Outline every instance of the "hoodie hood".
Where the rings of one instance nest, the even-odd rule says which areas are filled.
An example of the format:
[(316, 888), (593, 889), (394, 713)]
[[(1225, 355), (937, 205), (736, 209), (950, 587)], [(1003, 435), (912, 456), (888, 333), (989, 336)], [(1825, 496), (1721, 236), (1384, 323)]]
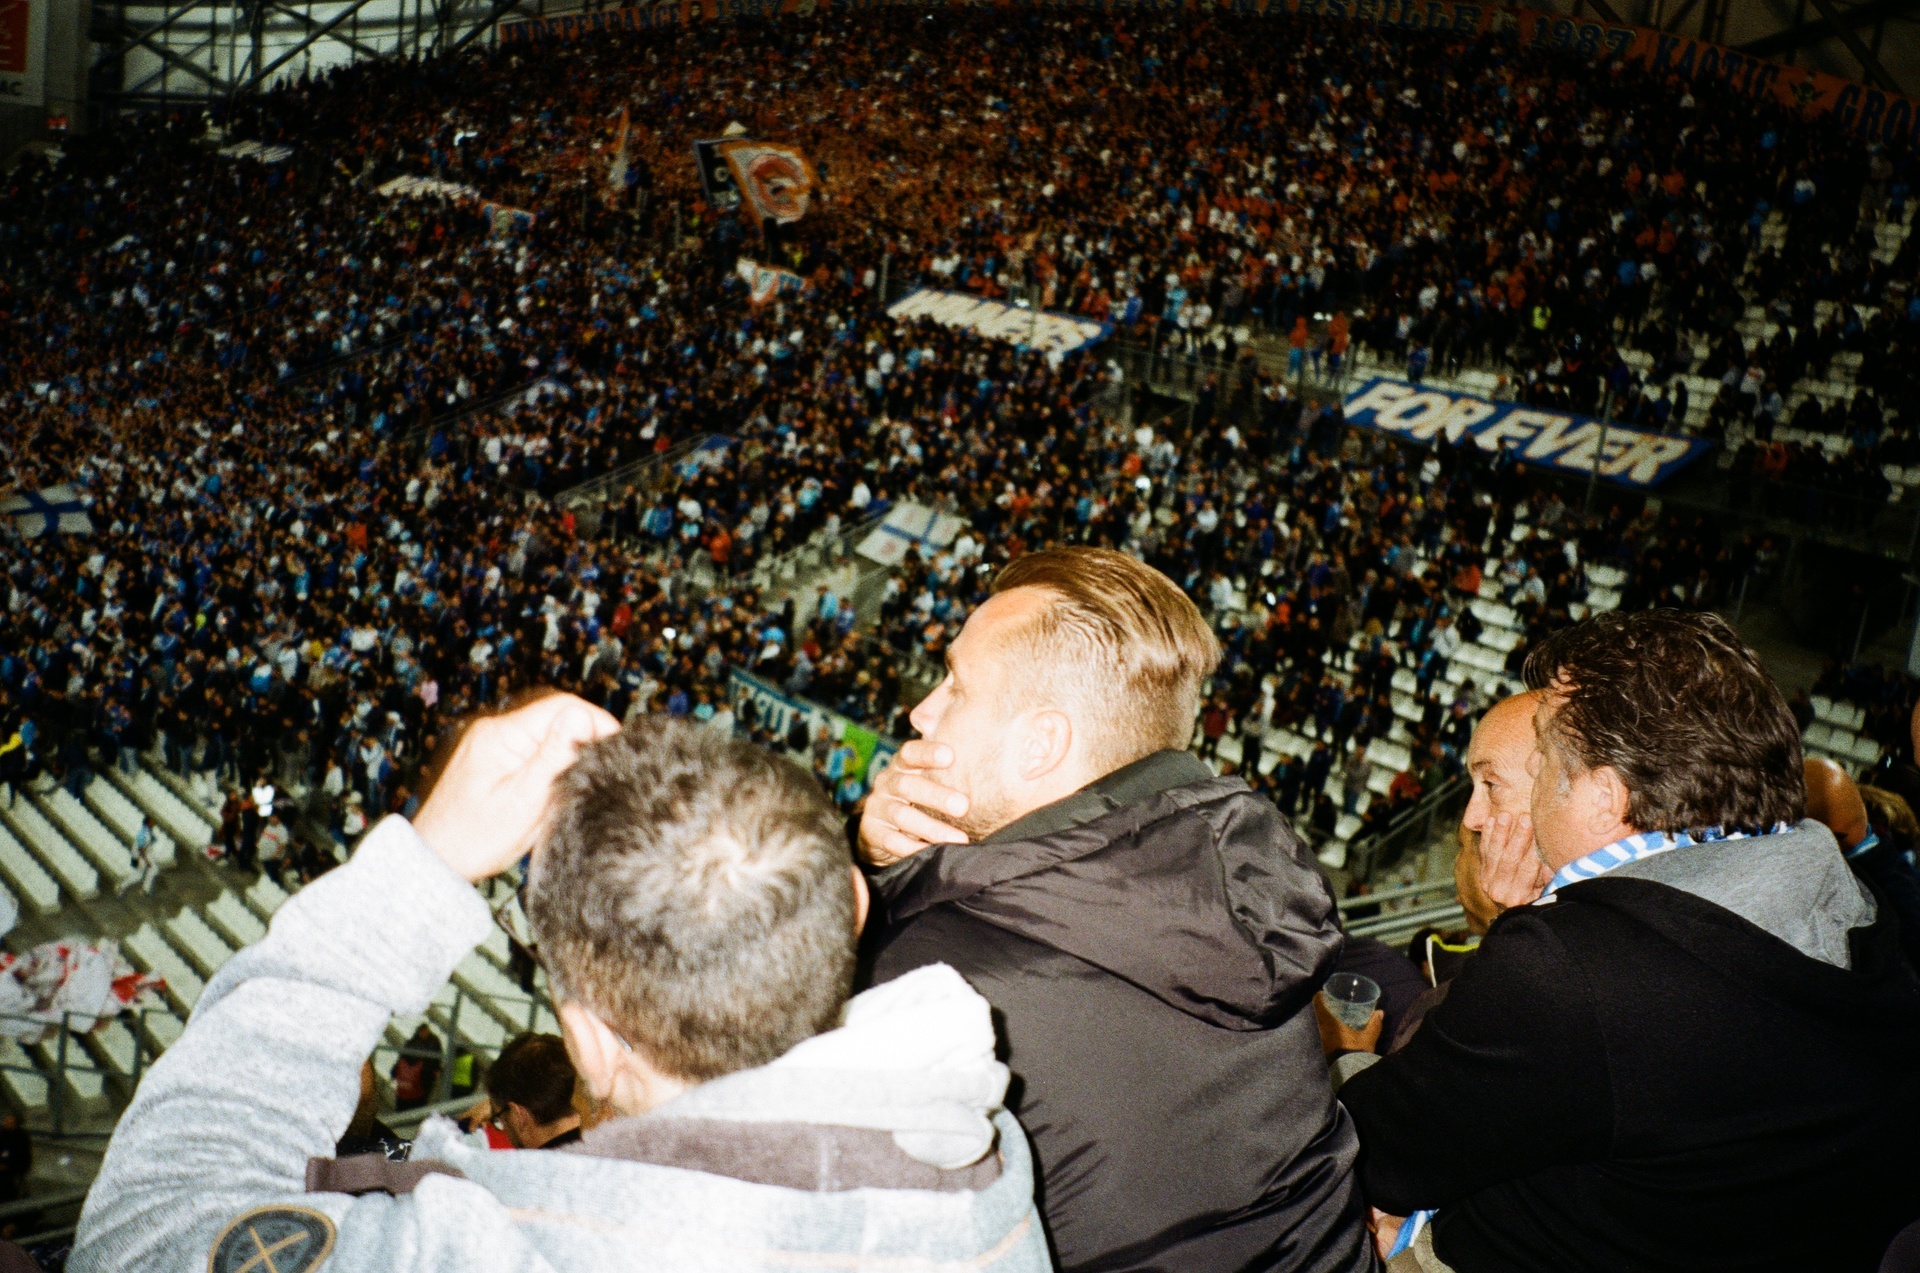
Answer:
[[(1100, 968), (1193, 1017), (1230, 1030), (1263, 1030), (1284, 1021), (1305, 1003), (1336, 959), (1341, 943), (1331, 889), (1308, 850), (1271, 802), (1255, 795), (1239, 778), (1219, 778), (1183, 752), (1151, 755), (1070, 798), (1093, 816), (1069, 825), (1041, 810), (983, 844), (935, 846), (909, 859), (913, 869), (883, 884), (892, 921), (899, 923), (942, 903)], [(1143, 765), (1170, 779), (1190, 779), (1166, 785), (1143, 779)], [(1113, 809), (1115, 791), (1127, 802)]]
[(949, 966), (936, 963), (855, 996), (844, 1010), (841, 1027), (806, 1040), (770, 1064), (709, 1081), (656, 1108), (646, 1118), (823, 1124), (889, 1132), (900, 1149), (921, 1162), (950, 1171), (975, 1163), (994, 1146), (993, 1114), (1002, 1106), (1009, 1080), (1009, 1069), (995, 1058), (995, 1036), (988, 1003)]

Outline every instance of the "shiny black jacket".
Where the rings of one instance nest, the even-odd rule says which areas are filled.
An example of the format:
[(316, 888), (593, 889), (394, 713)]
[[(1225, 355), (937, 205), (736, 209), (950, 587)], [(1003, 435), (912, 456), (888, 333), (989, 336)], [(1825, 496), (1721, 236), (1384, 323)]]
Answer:
[(1183, 752), (1161, 751), (973, 845), (936, 846), (873, 878), (879, 929), (870, 947), (868, 977), (879, 983), (931, 962), (950, 963), (990, 1001), (1014, 1080), (1008, 1102), (1030, 1136), (1042, 1176), (1040, 1198), (1057, 1262), (1062, 1270), (1295, 1271), (1369, 1270), (1375, 1266), (1353, 1177), (1355, 1131), (1332, 1095), (1309, 1001), (1340, 950), (1332, 897), (1309, 852), (1270, 802)]

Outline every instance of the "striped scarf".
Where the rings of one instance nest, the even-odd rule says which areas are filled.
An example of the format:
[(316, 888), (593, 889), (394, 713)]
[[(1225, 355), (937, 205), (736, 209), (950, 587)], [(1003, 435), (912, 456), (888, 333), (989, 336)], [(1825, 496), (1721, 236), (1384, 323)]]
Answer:
[[(1549, 882), (1536, 905), (1551, 899), (1558, 889), (1569, 884), (1599, 877), (1621, 866), (1674, 850), (1698, 844), (1755, 837), (1745, 832), (1726, 832), (1716, 827), (1697, 832), (1648, 832), (1627, 837), (1597, 849), (1562, 867)], [(1780, 822), (1765, 834), (1780, 834), (1791, 829), (1790, 823)]]

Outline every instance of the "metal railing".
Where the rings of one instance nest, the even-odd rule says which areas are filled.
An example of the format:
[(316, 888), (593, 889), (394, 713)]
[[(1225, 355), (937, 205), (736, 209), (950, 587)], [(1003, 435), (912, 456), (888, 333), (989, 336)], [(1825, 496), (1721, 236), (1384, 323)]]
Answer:
[(602, 510), (629, 487), (643, 489), (651, 493), (664, 489), (682, 461), (714, 439), (718, 435), (700, 434), (683, 440), (660, 452), (648, 455), (554, 494), (550, 499), (554, 507), (571, 510), (596, 526)]
[[(1465, 918), (1453, 880), (1449, 879), (1417, 884), (1341, 899), (1337, 904), (1344, 930), (1350, 935), (1371, 937), (1395, 945), (1408, 939), (1421, 928), (1429, 926), (1448, 930), (1464, 926)], [(1350, 918), (1356, 910), (1368, 912), (1360, 918)]]
[[(55, 1017), (37, 1014), (0, 1013), (0, 1020), (31, 1027), (14, 1038), (19, 1050), (0, 1053), (0, 1073), (27, 1077), (46, 1083), (48, 1116), (51, 1134), (66, 1136), (76, 1111), (71, 1106), (84, 1080), (97, 1080), (103, 1088), (116, 1087), (129, 1097), (145, 1070), (162, 1049), (149, 1041), (158, 1036), (144, 1024), (149, 1017), (172, 1017), (166, 1009), (131, 1009), (118, 1013), (91, 1014), (64, 1012)], [(129, 1070), (112, 1069), (95, 1062), (82, 1040), (114, 1021), (123, 1023), (134, 1047)]]
[(1391, 868), (1411, 851), (1427, 846), (1434, 840), (1436, 828), (1449, 828), (1457, 823), (1471, 797), (1472, 782), (1463, 776), (1442, 785), (1399, 816), (1379, 835), (1353, 839), (1349, 844), (1346, 869), (1356, 881), (1370, 882), (1377, 871)]

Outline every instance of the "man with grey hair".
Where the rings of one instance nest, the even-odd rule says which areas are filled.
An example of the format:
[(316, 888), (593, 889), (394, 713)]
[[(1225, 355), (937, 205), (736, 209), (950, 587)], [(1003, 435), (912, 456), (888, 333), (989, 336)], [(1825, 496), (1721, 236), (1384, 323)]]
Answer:
[[(933, 967), (847, 1001), (864, 898), (836, 814), (803, 771), (761, 750), (690, 724), (645, 715), (626, 726), (578, 699), (555, 695), (470, 727), (413, 822), (392, 816), (373, 828), (350, 861), (284, 904), (263, 941), (238, 954), (210, 982), (185, 1032), (150, 1071), (117, 1129), (82, 1216), (70, 1268), (80, 1273), (211, 1268), (215, 1273), (420, 1270), (578, 1273), (636, 1267), (765, 1271), (840, 1264), (1041, 1273), (1049, 1266), (1024, 1136), (1001, 1104), (1009, 1074), (996, 1059), (988, 1005), (949, 968)], [(355, 1111), (360, 1067), (395, 1017), (417, 1017), (491, 924), (475, 883), (495, 875), (532, 850), (527, 908), (572, 1063), (594, 1101), (614, 1116), (557, 1152), (491, 1153), (438, 1117), (425, 1123), (408, 1163), (327, 1156)]]

